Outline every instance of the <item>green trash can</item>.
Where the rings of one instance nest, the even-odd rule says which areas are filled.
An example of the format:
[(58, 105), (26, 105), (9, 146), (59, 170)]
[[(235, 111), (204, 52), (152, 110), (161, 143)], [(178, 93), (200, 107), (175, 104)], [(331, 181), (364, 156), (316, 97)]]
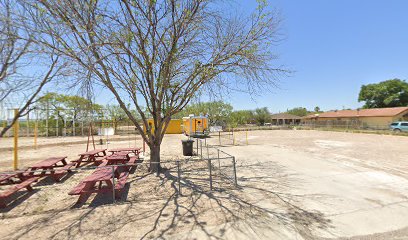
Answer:
[(193, 156), (193, 146), (194, 140), (182, 140), (183, 154), (185, 156)]

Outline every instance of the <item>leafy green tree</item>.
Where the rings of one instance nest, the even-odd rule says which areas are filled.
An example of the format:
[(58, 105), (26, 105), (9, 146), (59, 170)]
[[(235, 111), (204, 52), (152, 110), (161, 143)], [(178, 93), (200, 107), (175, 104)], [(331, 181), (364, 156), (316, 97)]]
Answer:
[(44, 113), (48, 110), (50, 118), (55, 119), (59, 119), (60, 121), (64, 121), (69, 120), (75, 122), (83, 120), (91, 114), (94, 113), (93, 117), (97, 116), (101, 112), (103, 108), (101, 105), (93, 103), (89, 100), (79, 96), (59, 94), (54, 92), (49, 92), (41, 97), (37, 104), (37, 108)]
[(300, 107), (296, 107), (298, 108), (294, 108), (287, 111), (288, 115), (289, 114), (295, 115), (301, 117), (305, 116), (309, 114), (309, 112), (306, 108)]
[(238, 110), (240, 111), (235, 111), (231, 113), (228, 121), (228, 125), (232, 127), (238, 127), (236, 126), (247, 124), (251, 122), (254, 118), (254, 112), (250, 110)]
[(317, 106), (314, 108), (314, 112), (319, 113), (320, 111), (320, 107)]
[(115, 130), (116, 133), (119, 122), (123, 121), (128, 119), (126, 112), (118, 105), (107, 105), (106, 108), (106, 113), (107, 111), (105, 118), (113, 122), (113, 127)]
[(375, 84), (370, 84), (362, 86), (360, 91), (358, 101), (360, 102), (364, 100), (365, 104), (362, 108), (380, 108), (391, 107), (408, 106), (408, 83), (404, 80), (396, 79), (392, 79)]
[(221, 125), (225, 124), (228, 120), (229, 117), (232, 112), (233, 108), (230, 104), (220, 101), (214, 101), (212, 102), (207, 102), (192, 104), (186, 107), (183, 111), (175, 116), (179, 118), (188, 116), (189, 114), (200, 115), (207, 115), (210, 123), (212, 125)]
[(258, 125), (262, 126), (263, 125), (268, 121), (270, 120), (270, 113), (267, 107), (262, 107), (264, 108), (259, 108), (255, 109), (254, 113), (254, 117)]

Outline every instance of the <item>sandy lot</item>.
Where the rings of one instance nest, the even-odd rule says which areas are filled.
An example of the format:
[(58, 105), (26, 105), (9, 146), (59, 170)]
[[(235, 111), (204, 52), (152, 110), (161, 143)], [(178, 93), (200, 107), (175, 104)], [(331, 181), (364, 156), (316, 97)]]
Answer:
[[(1, 212), (0, 239), (27, 239), (36, 237), (42, 239), (109, 239), (113, 238), (152, 239), (333, 239), (408, 239), (408, 137), (312, 131), (249, 131), (247, 146), (244, 133), (237, 133), (236, 142), (240, 146), (223, 146), (223, 150), (236, 156), (239, 188), (235, 188), (221, 180), (215, 184), (216, 191), (209, 191), (205, 161), (195, 160), (182, 164), (182, 195), (177, 195), (177, 181), (174, 160), (183, 159), (180, 144), (181, 135), (167, 135), (162, 146), (163, 158), (169, 171), (157, 177), (148, 173), (145, 165), (139, 166), (129, 180), (121, 201), (113, 205), (111, 196), (107, 194), (93, 196), (82, 206), (75, 205), (76, 197), (67, 194), (82, 178), (90, 174), (91, 170), (83, 171), (70, 175), (62, 183), (55, 183), (49, 179), (44, 179), (36, 185), (33, 193), (26, 195), (22, 194), (19, 200)], [(21, 166), (25, 166), (51, 155), (66, 155), (72, 160), (85, 149), (84, 143), (76, 144), (69, 141), (63, 146), (46, 146), (48, 140), (44, 140), (44, 145), (36, 150), (27, 148), (20, 151)], [(0, 168), (4, 171), (11, 167), (12, 152), (5, 149), (10, 143), (0, 142)], [(141, 145), (141, 139), (111, 141), (110, 147)], [(217, 144), (219, 139), (213, 137), (208, 143)]]

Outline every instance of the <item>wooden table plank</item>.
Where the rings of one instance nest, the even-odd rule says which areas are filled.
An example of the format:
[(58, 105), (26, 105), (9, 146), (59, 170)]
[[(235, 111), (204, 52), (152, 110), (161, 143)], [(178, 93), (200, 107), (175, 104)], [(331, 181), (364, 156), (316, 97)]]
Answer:
[(95, 155), (99, 153), (104, 152), (107, 150), (105, 149), (94, 149), (96, 150), (92, 150), (84, 153), (79, 154), (80, 156), (84, 156)]
[(52, 157), (36, 163), (29, 168), (42, 168), (51, 167), (55, 165), (60, 162), (62, 162), (68, 157), (64, 156), (66, 157)]
[[(95, 162), (98, 160), (97, 158), (105, 157), (106, 155), (106, 149), (96, 149), (94, 150), (79, 154), (80, 158), (75, 162), (77, 162), (76, 167), (77, 168), (79, 168), (82, 162), (87, 162), (87, 163), (91, 162)], [(103, 156), (98, 155), (101, 153), (103, 153)]]
[(117, 152), (137, 152), (141, 150), (140, 146), (139, 148), (124, 148), (110, 149), (109, 152), (114, 152), (112, 153)]
[[(100, 168), (98, 169), (93, 173), (81, 181), (83, 182), (95, 182), (106, 181), (111, 180), (113, 175), (112, 168), (107, 168), (103, 167), (105, 168)], [(114, 170), (115, 172), (117, 168), (115, 166)]]
[(17, 177), (18, 177), (18, 174), (20, 173), (11, 173), (9, 174), (1, 174), (0, 177), (0, 183), (9, 183), (10, 181), (13, 182), (12, 179), (12, 178)]

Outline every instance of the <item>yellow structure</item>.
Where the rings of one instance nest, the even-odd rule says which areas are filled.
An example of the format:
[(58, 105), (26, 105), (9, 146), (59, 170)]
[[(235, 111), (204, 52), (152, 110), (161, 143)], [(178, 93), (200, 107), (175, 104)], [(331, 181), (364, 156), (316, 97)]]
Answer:
[[(182, 132), (182, 120), (180, 119), (171, 119), (165, 133), (168, 134), (181, 134)], [(154, 123), (153, 119), (148, 119), (149, 129), (150, 127), (151, 131), (154, 131)], [(146, 127), (144, 127), (144, 131), (146, 134)]]
[(188, 117), (183, 117), (183, 133), (189, 136), (192, 135), (200, 134), (204, 134), (207, 132), (208, 128), (208, 118), (204, 116), (197, 116), (191, 115)]

